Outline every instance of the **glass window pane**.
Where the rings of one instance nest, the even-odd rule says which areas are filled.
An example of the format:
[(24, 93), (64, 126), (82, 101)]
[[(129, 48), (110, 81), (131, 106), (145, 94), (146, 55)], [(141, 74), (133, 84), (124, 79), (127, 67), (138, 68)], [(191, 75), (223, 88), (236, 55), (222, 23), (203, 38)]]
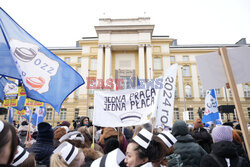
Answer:
[(174, 56), (170, 56), (170, 62), (175, 62), (175, 57)]
[(189, 61), (189, 57), (187, 56), (183, 56), (183, 61), (187, 61), (185, 62)]
[(70, 63), (70, 57), (65, 57), (65, 61), (66, 63)]
[(190, 85), (186, 85), (185, 88), (185, 95), (187, 98), (191, 98), (192, 97), (192, 93), (191, 86)]
[(154, 70), (161, 70), (162, 68), (161, 58), (154, 58)]
[(190, 76), (190, 70), (189, 66), (183, 66), (183, 75), (186, 76)]
[(90, 70), (94, 71), (97, 70), (97, 59), (91, 59)]

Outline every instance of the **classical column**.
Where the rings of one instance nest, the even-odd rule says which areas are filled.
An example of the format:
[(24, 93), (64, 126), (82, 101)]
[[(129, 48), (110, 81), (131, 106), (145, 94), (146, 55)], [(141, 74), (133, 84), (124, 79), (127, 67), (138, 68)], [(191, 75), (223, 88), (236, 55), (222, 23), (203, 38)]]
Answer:
[(153, 69), (152, 62), (152, 45), (151, 44), (147, 44), (146, 47), (146, 57), (147, 61), (146, 59), (147, 63), (147, 79), (153, 79), (153, 71), (152, 67)]
[(103, 45), (98, 45), (98, 50), (97, 65), (97, 79), (103, 79), (103, 62), (104, 64), (103, 59)]
[(105, 78), (104, 85), (106, 85), (107, 78), (108, 80), (111, 76), (111, 67), (112, 63), (111, 50), (111, 45), (105, 45)]
[(139, 79), (145, 79), (145, 67), (144, 52), (144, 45), (143, 44), (139, 44), (138, 48), (139, 47), (138, 51), (139, 53), (139, 58), (138, 56), (139, 60), (138, 59), (139, 62)]

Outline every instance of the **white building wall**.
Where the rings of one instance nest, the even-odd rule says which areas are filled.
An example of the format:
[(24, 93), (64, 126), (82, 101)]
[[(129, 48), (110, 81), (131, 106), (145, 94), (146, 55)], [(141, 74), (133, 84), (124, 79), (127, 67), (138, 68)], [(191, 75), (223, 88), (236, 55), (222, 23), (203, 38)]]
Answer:
[(193, 91), (194, 94), (193, 95), (194, 98), (199, 98), (199, 90), (198, 81), (197, 66), (195, 65), (191, 65), (192, 77)]

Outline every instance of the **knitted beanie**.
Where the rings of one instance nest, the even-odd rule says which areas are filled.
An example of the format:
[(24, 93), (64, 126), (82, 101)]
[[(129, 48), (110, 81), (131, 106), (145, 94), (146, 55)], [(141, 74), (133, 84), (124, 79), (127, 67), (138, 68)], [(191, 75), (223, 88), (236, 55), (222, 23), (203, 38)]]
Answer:
[(46, 122), (42, 122), (38, 124), (38, 128), (37, 141), (39, 141), (53, 143), (53, 140), (54, 134), (50, 124)]
[(219, 126), (215, 127), (212, 131), (212, 135), (211, 133), (214, 143), (216, 143), (222, 141), (232, 141), (233, 139), (232, 128), (228, 126)]

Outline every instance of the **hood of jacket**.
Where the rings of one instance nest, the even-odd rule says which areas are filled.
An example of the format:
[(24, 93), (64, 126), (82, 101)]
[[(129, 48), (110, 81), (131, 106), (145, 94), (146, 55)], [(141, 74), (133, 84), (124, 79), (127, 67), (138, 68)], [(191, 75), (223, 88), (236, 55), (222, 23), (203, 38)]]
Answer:
[(173, 126), (172, 131), (173, 136), (176, 136), (174, 137), (181, 135), (179, 136), (184, 136), (188, 134), (189, 132), (187, 125), (184, 121), (179, 121), (175, 122)]

